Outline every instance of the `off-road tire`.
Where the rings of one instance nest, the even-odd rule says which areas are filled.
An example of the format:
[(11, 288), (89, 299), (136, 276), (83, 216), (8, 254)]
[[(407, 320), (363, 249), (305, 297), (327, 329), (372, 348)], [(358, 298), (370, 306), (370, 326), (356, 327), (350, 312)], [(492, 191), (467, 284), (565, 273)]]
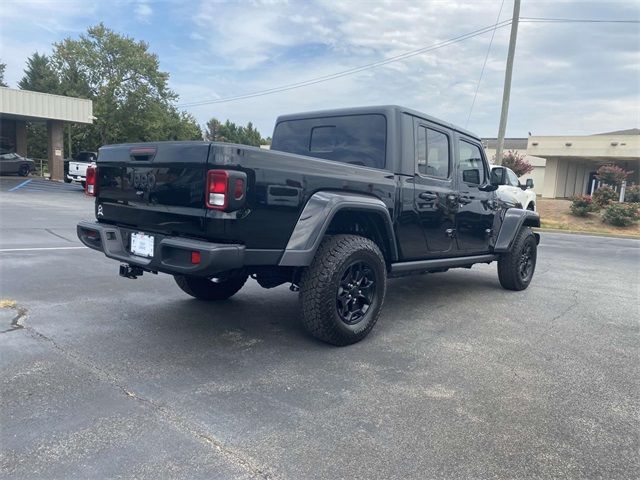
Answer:
[(225, 277), (220, 277), (212, 279), (186, 275), (173, 275), (178, 286), (186, 293), (199, 300), (212, 301), (216, 301), (225, 300), (231, 297), (241, 289), (247, 280), (247, 274), (236, 274)]
[[(509, 290), (520, 291), (526, 289), (529, 285), (534, 274), (537, 256), (537, 245), (535, 236), (529, 227), (523, 227), (517, 234), (510, 251), (502, 254), (498, 261), (498, 275), (500, 283), (502, 287)], [(524, 255), (528, 255), (532, 262), (526, 275), (522, 274)]]
[[(356, 235), (330, 235), (322, 241), (310, 266), (305, 269), (301, 277), (299, 298), (301, 307), (301, 318), (303, 326), (315, 338), (334, 345), (341, 346), (356, 343), (368, 335), (379, 318), (386, 291), (386, 268), (384, 258), (379, 248), (372, 240)], [(373, 278), (373, 291), (370, 303), (363, 315), (355, 320), (358, 323), (350, 324), (346, 323), (338, 309), (339, 296), (345, 276), (354, 265), (362, 265)]]

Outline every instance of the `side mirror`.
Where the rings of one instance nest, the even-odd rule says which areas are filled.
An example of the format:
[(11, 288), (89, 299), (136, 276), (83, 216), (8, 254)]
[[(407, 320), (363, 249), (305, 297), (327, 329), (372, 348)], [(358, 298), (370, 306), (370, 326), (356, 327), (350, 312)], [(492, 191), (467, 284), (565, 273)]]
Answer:
[(489, 183), (487, 184), (479, 185), (478, 188), (480, 191), (489, 192), (494, 191), (498, 189), (498, 185), (494, 185), (494, 184)]
[(491, 169), (490, 184), (497, 187), (505, 184), (506, 173), (506, 169), (503, 167), (495, 167)]
[(530, 178), (526, 180), (526, 188), (530, 189), (534, 188), (534, 184), (533, 179)]

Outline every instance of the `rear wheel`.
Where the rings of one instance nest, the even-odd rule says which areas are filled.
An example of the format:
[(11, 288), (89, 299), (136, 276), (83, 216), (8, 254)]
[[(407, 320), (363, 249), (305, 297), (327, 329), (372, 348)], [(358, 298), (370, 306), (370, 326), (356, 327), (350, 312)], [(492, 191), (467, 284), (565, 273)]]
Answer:
[(248, 277), (245, 273), (239, 274), (234, 273), (211, 278), (191, 276), (187, 275), (173, 275), (178, 286), (186, 293), (197, 299), (209, 301), (226, 300), (238, 292), (244, 285)]
[(536, 239), (532, 231), (529, 227), (524, 227), (518, 233), (510, 251), (501, 255), (498, 261), (498, 274), (500, 283), (504, 289), (519, 291), (526, 289), (531, 282), (535, 269), (537, 257), (537, 244)]
[(302, 314), (302, 323), (311, 335), (323, 341), (340, 346), (356, 343), (366, 337), (378, 320), (386, 291), (386, 270), (383, 256), (377, 245), (369, 239), (354, 235), (337, 235), (325, 237), (311, 264), (303, 273), (300, 284), (300, 299)]
[(19, 168), (18, 172), (19, 176), (25, 177), (29, 175), (30, 171), (30, 167), (27, 165), (21, 165)]

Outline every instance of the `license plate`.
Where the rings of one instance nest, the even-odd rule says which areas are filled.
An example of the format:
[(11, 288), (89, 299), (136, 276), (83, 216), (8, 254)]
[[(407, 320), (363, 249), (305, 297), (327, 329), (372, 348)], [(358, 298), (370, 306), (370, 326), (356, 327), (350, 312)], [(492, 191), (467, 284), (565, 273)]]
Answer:
[(132, 254), (144, 257), (153, 257), (154, 249), (154, 236), (148, 235), (141, 233), (131, 233), (131, 252)]

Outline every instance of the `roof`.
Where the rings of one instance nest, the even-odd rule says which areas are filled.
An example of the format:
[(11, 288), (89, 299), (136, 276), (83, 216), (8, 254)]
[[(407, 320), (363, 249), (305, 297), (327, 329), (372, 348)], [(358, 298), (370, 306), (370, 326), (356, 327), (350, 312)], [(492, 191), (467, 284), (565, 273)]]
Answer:
[(640, 135), (640, 128), (632, 128), (630, 129), (622, 130), (609, 132), (594, 134), (595, 135)]
[[(526, 150), (528, 143), (528, 138), (505, 138), (504, 143), (504, 150)], [(497, 149), (497, 138), (483, 138), (482, 142), (486, 149)]]
[(29, 120), (57, 120), (76, 123), (92, 123), (94, 119), (91, 100), (77, 98), (31, 91), (0, 87), (0, 116), (5, 117)]
[(369, 106), (348, 108), (334, 109), (306, 112), (282, 115), (277, 118), (276, 123), (284, 121), (308, 118), (326, 117), (347, 115), (370, 114), (382, 114), (388, 117), (392, 117), (398, 114), (406, 113), (459, 132), (470, 137), (480, 140), (477, 135), (462, 128), (419, 111), (396, 105), (381, 105), (379, 106)]

